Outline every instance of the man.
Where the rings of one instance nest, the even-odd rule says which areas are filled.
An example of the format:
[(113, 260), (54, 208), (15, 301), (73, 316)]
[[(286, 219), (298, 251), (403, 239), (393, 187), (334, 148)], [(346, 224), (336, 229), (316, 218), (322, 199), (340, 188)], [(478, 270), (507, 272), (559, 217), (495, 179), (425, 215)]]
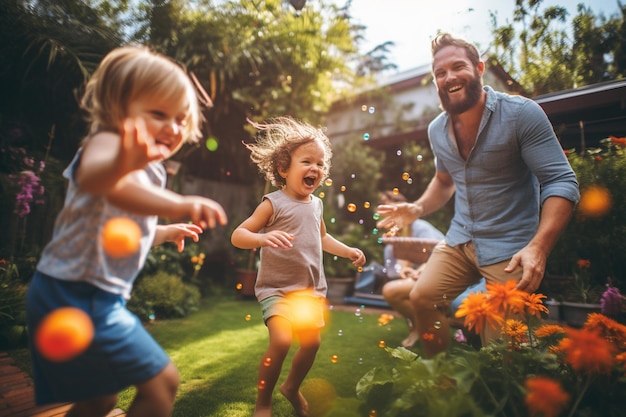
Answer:
[[(488, 283), (516, 280), (518, 289), (533, 292), (538, 288), (543, 278), (547, 258), (560, 234), (567, 224), (579, 197), (578, 183), (545, 113), (533, 100), (497, 92), (481, 83), (485, 67), (475, 46), (448, 34), (440, 34), (432, 42), (432, 70), (443, 112), (430, 123), (428, 133), (436, 164), (436, 172), (422, 196), (416, 202), (379, 206), (378, 211), (383, 217), (378, 226), (382, 228), (400, 227), (437, 210), (455, 194), (455, 212), (445, 240), (436, 247), (410, 294), (410, 299), (417, 313), (417, 328), (422, 336), (422, 346), (428, 358), (448, 348), (450, 342), (448, 322), (445, 317), (450, 303), (470, 285), (485, 277)], [(482, 336), (484, 346), (489, 339), (499, 337), (500, 329), (489, 328)]]

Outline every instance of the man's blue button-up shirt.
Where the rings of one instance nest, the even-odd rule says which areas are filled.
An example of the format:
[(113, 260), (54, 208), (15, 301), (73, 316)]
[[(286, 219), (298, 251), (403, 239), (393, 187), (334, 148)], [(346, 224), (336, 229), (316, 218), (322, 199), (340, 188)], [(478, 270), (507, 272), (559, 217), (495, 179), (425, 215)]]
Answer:
[(577, 203), (580, 196), (576, 177), (545, 113), (537, 103), (524, 97), (504, 94), (485, 86), (487, 94), (486, 104), (475, 144), (466, 160), (460, 155), (448, 114), (444, 112), (430, 123), (428, 131), (432, 149), (436, 159), (436, 170), (448, 173), (453, 179), (455, 187), (455, 213), (446, 236), (447, 243), (452, 246), (472, 241), (475, 247), (479, 265), (488, 265), (509, 259), (529, 242), (537, 231), (540, 213), (540, 205), (549, 197), (558, 196)]

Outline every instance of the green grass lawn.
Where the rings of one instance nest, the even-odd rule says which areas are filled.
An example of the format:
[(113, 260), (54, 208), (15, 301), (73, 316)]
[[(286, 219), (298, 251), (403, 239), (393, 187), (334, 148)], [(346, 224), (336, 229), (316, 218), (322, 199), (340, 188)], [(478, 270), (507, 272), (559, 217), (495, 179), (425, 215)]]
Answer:
[[(252, 415), (256, 396), (257, 368), (268, 343), (268, 333), (261, 317), (259, 304), (253, 300), (238, 300), (228, 294), (219, 298), (212, 297), (204, 300), (201, 309), (187, 318), (159, 321), (149, 325), (149, 330), (170, 355), (180, 372), (181, 382), (173, 413), (173, 417), (248, 417)], [(379, 314), (368, 314), (368, 308), (362, 308), (363, 314), (357, 315), (357, 305), (346, 310), (329, 309), (327, 325), (322, 334), (322, 344), (315, 363), (304, 383), (303, 392), (310, 402), (311, 416), (341, 417), (368, 416), (368, 410), (360, 410), (355, 395), (356, 382), (372, 367), (390, 361), (389, 355), (378, 346), (382, 339), (389, 346), (397, 346), (406, 335), (406, 324), (398, 318), (383, 326), (378, 325)], [(290, 404), (275, 389), (273, 417), (290, 417), (295, 415)], [(119, 408), (128, 409), (134, 391), (130, 389), (121, 394)], [(285, 378), (296, 346), (294, 345), (285, 363), (277, 387)], [(335, 363), (332, 359), (334, 354), (337, 358)]]

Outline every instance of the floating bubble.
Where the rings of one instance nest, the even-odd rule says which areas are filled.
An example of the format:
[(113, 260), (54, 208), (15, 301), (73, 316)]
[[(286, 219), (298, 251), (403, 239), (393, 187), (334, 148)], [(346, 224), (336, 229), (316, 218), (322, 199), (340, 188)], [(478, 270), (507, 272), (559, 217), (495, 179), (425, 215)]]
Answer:
[(217, 139), (213, 137), (209, 137), (206, 141), (205, 144), (206, 148), (210, 151), (213, 152), (217, 150), (218, 148), (218, 143)]
[(258, 383), (258, 389), (261, 390), (265, 389), (266, 385), (266, 381), (264, 380), (260, 380)]
[(351, 179), (355, 179), (356, 178), (356, 174), (354, 173), (351, 174)]
[(395, 189), (394, 187), (392, 191), (394, 195), (398, 195), (399, 193), (399, 189), (396, 187)]
[(356, 204), (352, 203), (350, 203), (347, 205), (347, 209), (348, 211), (353, 213), (356, 212), (357, 208)]
[(337, 363), (338, 361), (338, 356), (336, 355), (332, 355), (331, 358), (331, 362), (333, 363)]
[(358, 364), (361, 365), (365, 362), (364, 361), (362, 357), (361, 357), (359, 358), (358, 359)]
[(609, 191), (605, 187), (598, 185), (593, 185), (581, 191), (581, 196), (578, 208), (583, 215), (590, 217), (600, 217), (606, 215), (611, 208), (612, 199)]
[(380, 214), (376, 212), (376, 213), (373, 214), (373, 219), (375, 220), (379, 220), (380, 218)]
[(408, 184), (412, 184), (413, 180), (412, 178), (409, 178), (407, 181)]
[(272, 359), (269, 357), (267, 357), (265, 358), (263, 363), (265, 367), (267, 367), (271, 366)]
[(370, 207), (371, 205), (369, 201), (365, 201), (363, 205), (365, 209), (371, 208)]
[(372, 230), (372, 234), (375, 235), (377, 235), (379, 231), (379, 229), (375, 228)]
[(435, 321), (434, 324), (434, 328), (438, 330), (439, 329), (441, 329), (441, 322), (439, 321)]
[(330, 178), (327, 178), (324, 183), (325, 185), (330, 187), (331, 185), (332, 187), (333, 182), (334, 181)]
[(367, 111), (368, 107), (367, 105), (362, 105), (361, 109), (363, 112)]
[(336, 221), (336, 220), (334, 217), (330, 219), (330, 221), (333, 225)]
[(359, 317), (360, 315), (361, 317), (361, 309), (359, 308), (358, 307), (355, 311), (355, 316)]
[(410, 178), (410, 174), (408, 172), (404, 172), (402, 175), (402, 179), (405, 181), (406, 181)]
[(358, 223), (362, 225), (363, 223), (364, 225), (364, 220), (363, 219), (359, 219)]
[(338, 331), (338, 336), (342, 336), (343, 334), (343, 332), (340, 328)]
[(371, 410), (370, 409), (369, 416), (370, 417), (377, 417), (377, 413), (375, 409)]
[(370, 137), (369, 133), (364, 133), (363, 135), (363, 139), (366, 141), (367, 141), (371, 138)]
[(384, 238), (380, 237), (377, 239), (377, 243), (381, 244), (383, 243), (383, 239)]
[(370, 114), (374, 114), (375, 113), (375, 109), (372, 105), (372, 107), (369, 107), (368, 111)]
[(239, 290), (241, 290), (243, 287), (242, 283), (237, 283), (236, 285), (236, 289)]
[(139, 251), (142, 234), (141, 228), (133, 219), (126, 217), (113, 217), (106, 221), (102, 228), (100, 235), (103, 249), (107, 256), (114, 258), (124, 258), (132, 255)]
[(340, 188), (341, 191), (343, 192), (347, 191), (345, 190), (347, 189), (345, 185), (342, 185)]
[(320, 192), (319, 194), (319, 198), (323, 198), (325, 197), (325, 193), (324, 192)]
[(384, 348), (386, 345), (386, 344), (384, 340), (380, 340), (378, 344), (378, 345), (380, 348)]
[(423, 158), (424, 157), (420, 154), (416, 156), (416, 160), (419, 162), (422, 162)]
[(51, 312), (42, 320), (34, 335), (35, 344), (41, 355), (50, 361), (57, 362), (64, 362), (72, 359), (84, 352), (92, 342), (94, 334), (94, 327), (91, 319), (87, 313), (80, 309), (73, 307), (62, 307)]
[(396, 153), (397, 156), (401, 156), (402, 155), (402, 151), (401, 150), (397, 150)]
[(250, 321), (251, 320), (251, 316), (252, 315), (248, 314), (245, 316), (245, 320), (247, 321)]

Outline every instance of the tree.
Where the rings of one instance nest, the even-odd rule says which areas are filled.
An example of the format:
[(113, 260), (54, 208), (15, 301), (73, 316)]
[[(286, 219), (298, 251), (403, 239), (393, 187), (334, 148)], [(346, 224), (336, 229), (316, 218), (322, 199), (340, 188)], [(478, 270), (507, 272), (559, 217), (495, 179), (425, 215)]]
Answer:
[(624, 72), (619, 60), (623, 53), (622, 49), (624, 25), (624, 7), (619, 3), (623, 15), (609, 18), (594, 15), (590, 7), (580, 4), (577, 8), (577, 15), (573, 17), (571, 32), (567, 30), (568, 11), (562, 6), (542, 7), (542, 0), (516, 1), (512, 22), (499, 27), (495, 14), (492, 14), (492, 32), (494, 39), (492, 56), (517, 80), (531, 96), (577, 87), (602, 81), (620, 78)]

